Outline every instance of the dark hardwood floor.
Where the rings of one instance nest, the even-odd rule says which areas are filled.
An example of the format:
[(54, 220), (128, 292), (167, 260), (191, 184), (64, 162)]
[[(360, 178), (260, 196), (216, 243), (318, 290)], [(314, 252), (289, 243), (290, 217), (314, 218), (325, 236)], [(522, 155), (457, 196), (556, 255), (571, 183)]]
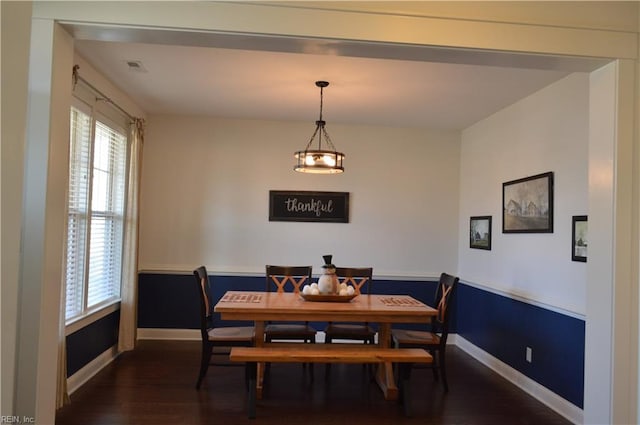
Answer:
[(72, 395), (72, 402), (57, 412), (56, 425), (143, 425), (248, 424), (281, 425), (299, 423), (305, 425), (366, 424), (370, 425), (393, 424), (532, 424), (570, 424), (568, 421), (455, 347), (448, 348), (449, 393), (445, 394), (429, 370), (414, 370), (411, 377), (412, 417), (404, 417), (397, 402), (385, 401), (380, 390), (360, 365), (333, 365), (329, 377), (325, 380), (324, 365), (315, 365), (315, 378), (311, 379), (298, 364), (276, 364), (272, 366), (264, 397), (258, 402), (256, 419), (248, 420), (245, 408), (244, 369), (240, 367), (211, 367), (200, 390), (194, 388), (198, 371), (200, 343), (192, 341), (142, 341), (136, 350), (123, 354)]

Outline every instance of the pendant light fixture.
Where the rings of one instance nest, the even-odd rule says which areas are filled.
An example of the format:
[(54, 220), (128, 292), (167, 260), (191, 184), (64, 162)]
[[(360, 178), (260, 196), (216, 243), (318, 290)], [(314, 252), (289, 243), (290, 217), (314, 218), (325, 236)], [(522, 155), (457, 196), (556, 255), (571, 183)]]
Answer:
[[(322, 113), (323, 103), (323, 89), (330, 84), (326, 81), (316, 81), (315, 85), (320, 88), (320, 111), (319, 120), (316, 121), (316, 127), (312, 136), (304, 150), (295, 152), (296, 164), (293, 169), (298, 172), (321, 174), (332, 174), (344, 172), (343, 162), (344, 154), (337, 151), (330, 138), (325, 128), (326, 123), (323, 119)], [(318, 142), (317, 149), (313, 149), (312, 145), (317, 135)], [(323, 150), (323, 138), (326, 147)]]

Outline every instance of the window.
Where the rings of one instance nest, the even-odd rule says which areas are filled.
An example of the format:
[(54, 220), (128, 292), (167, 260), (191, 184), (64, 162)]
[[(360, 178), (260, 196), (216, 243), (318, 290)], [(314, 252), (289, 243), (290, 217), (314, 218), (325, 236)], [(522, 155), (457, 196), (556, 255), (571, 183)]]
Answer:
[(108, 120), (96, 119), (80, 108), (71, 107), (68, 207), (66, 259), (66, 312), (65, 317), (67, 321), (84, 316), (90, 311), (106, 304), (119, 300), (120, 296), (126, 194), (127, 138), (123, 130), (114, 125), (107, 124)]

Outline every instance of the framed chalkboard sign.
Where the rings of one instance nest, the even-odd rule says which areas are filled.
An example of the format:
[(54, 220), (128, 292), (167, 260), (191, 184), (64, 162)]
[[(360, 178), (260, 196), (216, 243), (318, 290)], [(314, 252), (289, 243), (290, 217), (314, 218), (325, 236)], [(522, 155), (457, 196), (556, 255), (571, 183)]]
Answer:
[(291, 191), (277, 191), (273, 190), (269, 192), (269, 221), (325, 222), (344, 223), (349, 223), (349, 192), (343, 192)]

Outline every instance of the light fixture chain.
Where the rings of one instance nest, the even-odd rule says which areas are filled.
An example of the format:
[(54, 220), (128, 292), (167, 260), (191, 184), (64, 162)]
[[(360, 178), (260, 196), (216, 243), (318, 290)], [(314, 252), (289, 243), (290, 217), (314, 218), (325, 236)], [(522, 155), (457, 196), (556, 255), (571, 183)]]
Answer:
[(309, 150), (309, 148), (312, 144), (315, 138), (318, 133), (320, 127), (321, 126), (317, 125), (315, 130), (308, 143), (305, 148), (305, 152)]
[(328, 146), (334, 151), (336, 151), (336, 149), (329, 136), (323, 124), (322, 129), (322, 133), (323, 133)]
[(319, 140), (318, 141), (318, 149), (322, 151), (322, 137), (324, 137), (327, 143), (332, 149), (332, 150), (337, 151), (331, 140), (325, 128), (325, 122), (323, 119), (323, 90), (325, 85), (319, 83), (320, 91), (320, 106), (319, 121), (317, 122), (317, 126), (313, 136), (312, 136), (311, 142), (317, 133), (320, 128), (321, 130), (318, 136)]

